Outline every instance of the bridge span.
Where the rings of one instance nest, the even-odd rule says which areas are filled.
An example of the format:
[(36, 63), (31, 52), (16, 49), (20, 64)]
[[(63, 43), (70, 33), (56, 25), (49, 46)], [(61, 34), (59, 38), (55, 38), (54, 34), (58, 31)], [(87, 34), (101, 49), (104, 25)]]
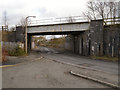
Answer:
[[(28, 51), (32, 50), (31, 49), (31, 46), (32, 36), (37, 35), (61, 35), (65, 34), (69, 36), (67, 37), (66, 38), (66, 42), (65, 46), (67, 49), (72, 51), (73, 52), (81, 54), (85, 53), (84, 45), (86, 44), (88, 49), (87, 51), (89, 54), (89, 56), (92, 51), (90, 50), (91, 48), (91, 40), (89, 39), (95, 38), (90, 36), (90, 31), (92, 36), (92, 31), (93, 33), (95, 28), (95, 32), (98, 28), (98, 31), (96, 32), (100, 33), (95, 35), (100, 36), (98, 35), (103, 33), (102, 32), (98, 32), (102, 30), (99, 30), (103, 28), (103, 24), (102, 20), (96, 20), (98, 21), (84, 22), (80, 22), (64, 23), (52, 24), (42, 25), (28, 26), (27, 29), (27, 41), (28, 45), (27, 43)], [(20, 41), (21, 43), (21, 40), (24, 44), (25, 40), (25, 28), (22, 28), (21, 26), (17, 26), (19, 27), (16, 27), (16, 38), (18, 42)]]
[(27, 33), (29, 34), (36, 35), (56, 35), (60, 34), (58, 35), (63, 34), (67, 34), (74, 33), (78, 32), (76, 33), (83, 31), (89, 30), (90, 25), (89, 22), (76, 22), (72, 23), (68, 23), (54, 24), (42, 25), (32, 26), (28, 26), (28, 27), (27, 31), (28, 29)]
[[(32, 36), (37, 35), (61, 35), (65, 34), (69, 36), (66, 37), (65, 44), (65, 49), (66, 49), (74, 53), (87, 56), (92, 55), (103, 56), (101, 55), (116, 56), (118, 55), (118, 51), (119, 43), (118, 45), (120, 32), (119, 27), (120, 29), (119, 24), (114, 26), (104, 25), (104, 23), (102, 19), (98, 19), (100, 20), (92, 20), (89, 22), (78, 22), (68, 23), (50, 24), (44, 25), (28, 26), (27, 29), (28, 30), (27, 35), (27, 43), (28, 51), (30, 51), (31, 47)], [(16, 41), (19, 42), (25, 43), (25, 28), (21, 27), (22, 26), (17, 26), (16, 29)], [(115, 44), (112, 43), (114, 42)]]

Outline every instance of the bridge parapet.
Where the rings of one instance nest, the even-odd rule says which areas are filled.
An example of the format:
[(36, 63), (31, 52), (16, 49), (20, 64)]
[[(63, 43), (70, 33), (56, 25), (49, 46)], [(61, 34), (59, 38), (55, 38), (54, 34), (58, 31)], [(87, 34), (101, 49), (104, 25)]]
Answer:
[(69, 23), (57, 24), (43, 25), (32, 26), (28, 26), (28, 33), (37, 33), (50, 32), (64, 32), (77, 31), (84, 31), (89, 30), (90, 25), (89, 22), (77, 22), (75, 23)]

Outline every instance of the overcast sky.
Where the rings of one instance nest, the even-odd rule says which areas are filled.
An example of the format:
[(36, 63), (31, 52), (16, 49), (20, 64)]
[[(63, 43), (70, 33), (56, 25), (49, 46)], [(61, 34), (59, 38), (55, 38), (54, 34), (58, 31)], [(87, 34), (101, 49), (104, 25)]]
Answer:
[(38, 18), (42, 18), (59, 17), (76, 16), (82, 15), (81, 14), (82, 12), (86, 10), (86, 2), (89, 0), (0, 0), (0, 24), (3, 24), (2, 20), (3, 14), (4, 10), (5, 11), (7, 12), (7, 16), (9, 20), (8, 20), (9, 25), (14, 25), (18, 24), (21, 18), (21, 17), (25, 17), (30, 15), (34, 15)]

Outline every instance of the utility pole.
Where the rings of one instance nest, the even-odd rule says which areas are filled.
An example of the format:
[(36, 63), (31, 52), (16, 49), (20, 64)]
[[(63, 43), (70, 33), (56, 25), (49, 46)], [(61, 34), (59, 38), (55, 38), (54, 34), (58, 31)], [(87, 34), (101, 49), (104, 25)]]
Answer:
[(118, 17), (120, 17), (120, 0), (118, 3)]
[(27, 22), (29, 17), (31, 17), (35, 18), (37, 16), (28, 16), (26, 17), (25, 30), (25, 51), (27, 54), (28, 50), (28, 46), (27, 43), (28, 45), (27, 33), (27, 27), (28, 23)]

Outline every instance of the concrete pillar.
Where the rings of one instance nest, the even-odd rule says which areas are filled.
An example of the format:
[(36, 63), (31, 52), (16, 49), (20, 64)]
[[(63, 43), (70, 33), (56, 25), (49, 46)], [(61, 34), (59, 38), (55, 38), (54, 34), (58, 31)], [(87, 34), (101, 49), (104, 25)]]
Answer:
[[(91, 46), (91, 54), (94, 55), (100, 55), (98, 54), (103, 55), (103, 20), (92, 20), (90, 24), (90, 32)], [(100, 50), (98, 49), (99, 47), (97, 46), (100, 46)]]
[(75, 49), (74, 46), (75, 48), (74, 40), (75, 42), (74, 35), (71, 35), (71, 44), (72, 52), (76, 51), (75, 50)]
[(28, 47), (27, 50), (28, 48), (28, 54), (30, 52), (31, 48), (31, 35), (28, 34), (27, 37), (28, 35), (28, 41), (27, 39), (28, 43), (27, 41), (28, 45), (27, 43)]
[(74, 35), (68, 35), (66, 38), (65, 44), (65, 48), (66, 50), (70, 50), (70, 51), (74, 52)]
[(79, 38), (79, 52), (80, 56), (82, 53), (82, 47), (81, 42), (82, 44), (82, 40), (83, 39)]
[(36, 42), (32, 41), (32, 45), (31, 48), (34, 49), (35, 47), (35, 43)]

